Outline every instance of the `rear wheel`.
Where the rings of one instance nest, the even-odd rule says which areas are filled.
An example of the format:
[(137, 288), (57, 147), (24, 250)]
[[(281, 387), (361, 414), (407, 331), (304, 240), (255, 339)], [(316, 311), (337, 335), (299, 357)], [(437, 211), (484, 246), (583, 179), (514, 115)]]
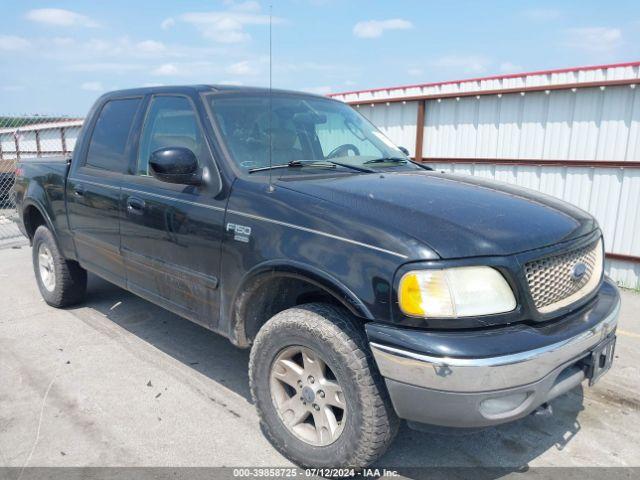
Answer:
[(278, 313), (264, 325), (257, 335), (251, 352), (250, 375), (252, 394), (260, 416), (262, 430), (275, 447), (284, 455), (299, 465), (311, 467), (364, 467), (375, 461), (387, 448), (395, 436), (399, 422), (391, 406), (388, 395), (371, 357), (365, 333), (344, 310), (325, 304), (307, 304)]
[(84, 298), (87, 282), (87, 273), (76, 262), (67, 260), (60, 254), (52, 233), (46, 226), (38, 226), (33, 238), (33, 248), (32, 253), (34, 270), (38, 286), (42, 296), (49, 305), (56, 307), (65, 307), (79, 302)]

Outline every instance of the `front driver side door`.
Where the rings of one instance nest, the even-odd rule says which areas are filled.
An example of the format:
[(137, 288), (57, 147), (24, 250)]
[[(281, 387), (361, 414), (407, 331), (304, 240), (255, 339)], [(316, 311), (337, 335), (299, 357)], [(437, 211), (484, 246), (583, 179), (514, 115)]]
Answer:
[(123, 209), (121, 228), (122, 248), (127, 274), (127, 287), (132, 291), (193, 321), (215, 329), (219, 316), (219, 279), (220, 252), (226, 201), (215, 198), (219, 184), (206, 183), (200, 186), (179, 185), (163, 182), (150, 175), (148, 164), (151, 153), (158, 149), (168, 147), (186, 147), (193, 151), (202, 169), (208, 169), (208, 178), (218, 178), (216, 167), (193, 102), (188, 96), (172, 95), (155, 95), (150, 100), (140, 139), (137, 158), (134, 168), (123, 179), (121, 198)]

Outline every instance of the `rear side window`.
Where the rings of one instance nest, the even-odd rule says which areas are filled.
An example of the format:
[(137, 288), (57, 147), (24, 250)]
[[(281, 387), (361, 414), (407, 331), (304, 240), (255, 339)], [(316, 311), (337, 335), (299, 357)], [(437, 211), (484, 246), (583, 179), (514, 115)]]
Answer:
[(141, 101), (140, 97), (131, 99), (113, 100), (107, 102), (103, 107), (95, 124), (86, 159), (86, 164), (93, 167), (116, 172), (122, 172), (127, 168), (128, 160), (125, 156), (126, 147), (133, 120)]

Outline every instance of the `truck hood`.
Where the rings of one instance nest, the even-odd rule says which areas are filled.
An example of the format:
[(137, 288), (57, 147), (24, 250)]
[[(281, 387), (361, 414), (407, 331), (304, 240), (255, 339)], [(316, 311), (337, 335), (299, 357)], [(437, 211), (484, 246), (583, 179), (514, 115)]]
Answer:
[(432, 249), (443, 259), (479, 256), (508, 255), (551, 245), (585, 235), (597, 228), (597, 223), (592, 216), (578, 208), (552, 197), (519, 187), (472, 176), (423, 171), (378, 174), (352, 175), (317, 178), (309, 177), (280, 181), (282, 186), (326, 201), (341, 207), (335, 211), (344, 219), (344, 215), (352, 215), (353, 219), (380, 226), (389, 232), (400, 231)]

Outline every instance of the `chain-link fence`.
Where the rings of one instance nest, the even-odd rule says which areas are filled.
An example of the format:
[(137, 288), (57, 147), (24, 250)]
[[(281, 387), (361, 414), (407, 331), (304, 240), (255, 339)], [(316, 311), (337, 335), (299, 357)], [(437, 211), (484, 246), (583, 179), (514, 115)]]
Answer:
[(19, 238), (20, 234), (16, 224), (16, 216), (14, 192), (14, 186), (16, 165), (18, 161), (31, 158), (66, 155), (72, 152), (82, 123), (82, 119), (65, 117), (39, 116), (14, 116), (6, 115), (0, 117), (0, 244)]

